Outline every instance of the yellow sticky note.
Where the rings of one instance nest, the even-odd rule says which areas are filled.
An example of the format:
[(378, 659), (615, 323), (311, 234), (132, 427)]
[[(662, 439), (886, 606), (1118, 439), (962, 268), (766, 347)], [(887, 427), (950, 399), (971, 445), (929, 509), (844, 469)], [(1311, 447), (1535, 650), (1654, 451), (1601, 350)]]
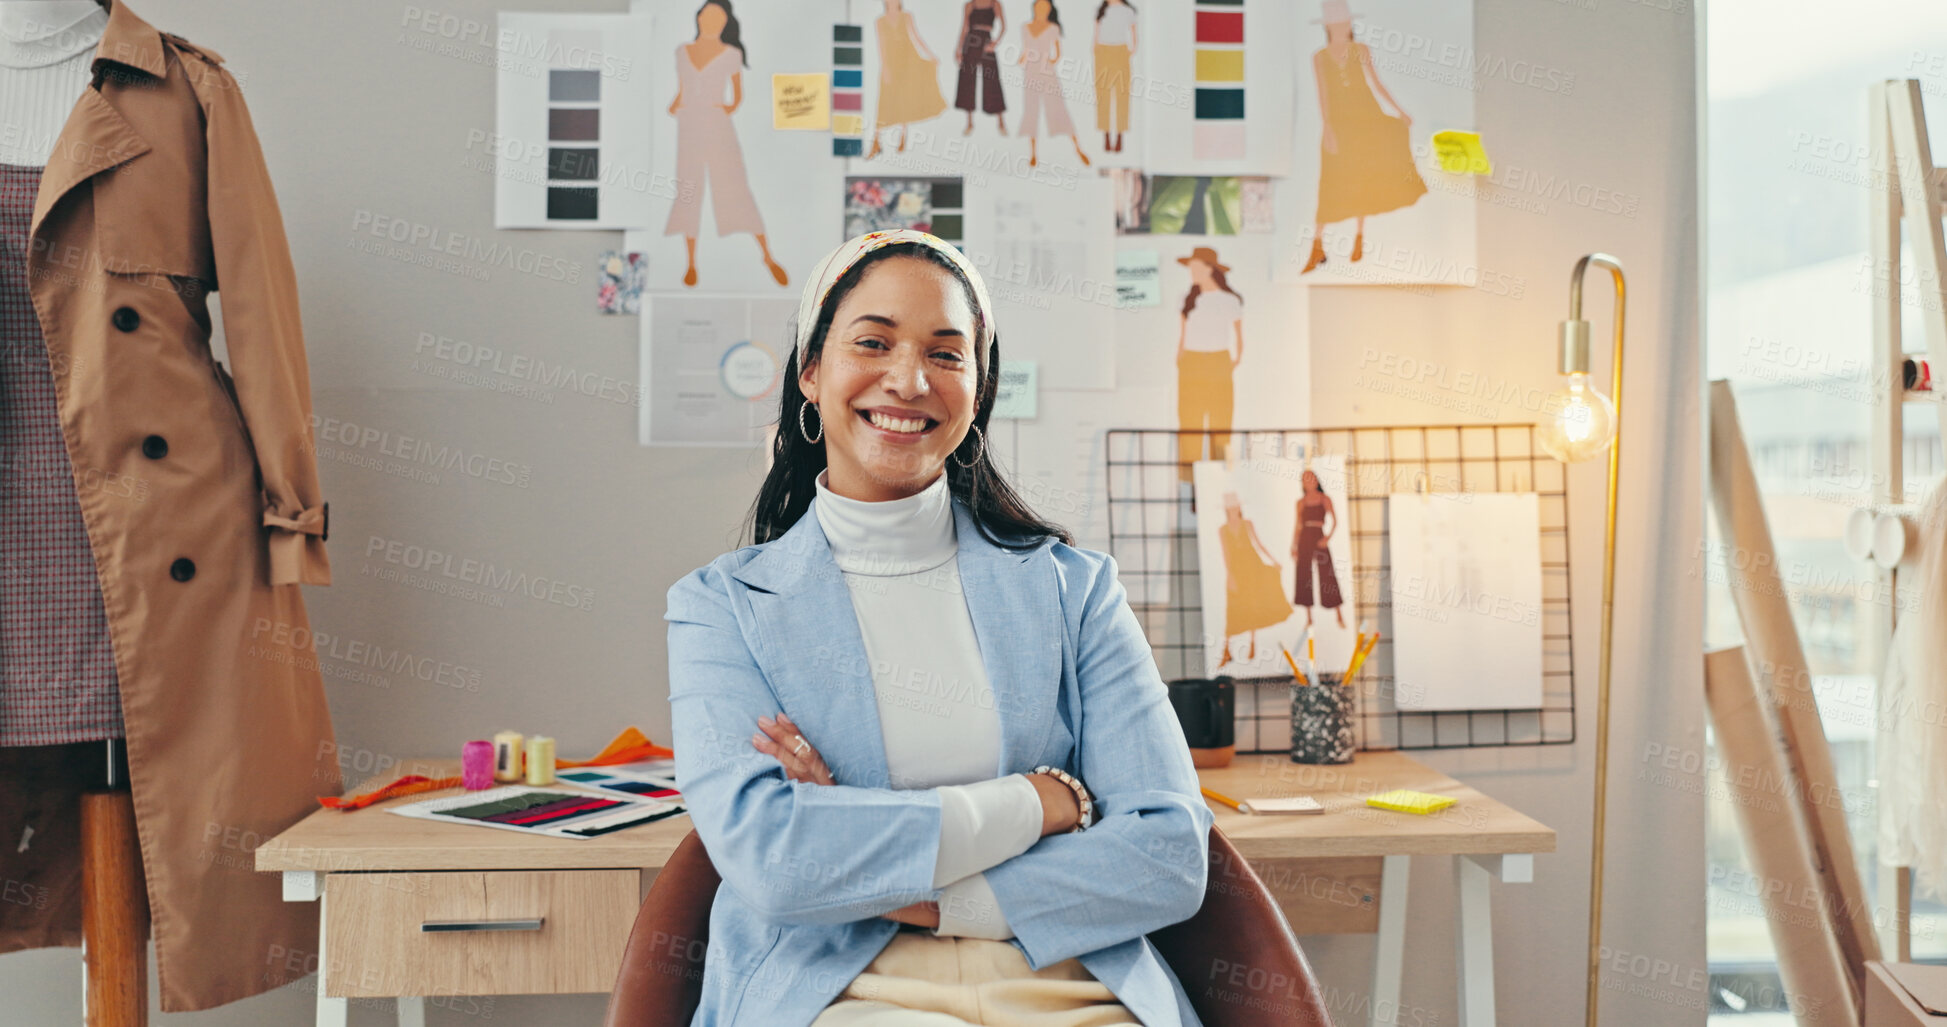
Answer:
[(822, 73), (776, 74), (772, 75), (773, 95), (773, 125), (776, 130), (826, 130), (830, 123), (830, 106), (826, 75)]
[(1403, 789), (1397, 789), (1369, 797), (1366, 801), (1368, 806), (1416, 814), (1429, 814), (1453, 805), (1458, 801), (1450, 797)]
[(1436, 132), (1432, 137), (1432, 143), (1443, 170), (1450, 173), (1486, 175), (1491, 173), (1492, 167), (1482, 145), (1479, 133), (1453, 130)]
[(831, 121), (831, 127), (834, 134), (845, 136), (855, 136), (863, 133), (863, 120), (860, 115), (852, 114), (833, 114)]

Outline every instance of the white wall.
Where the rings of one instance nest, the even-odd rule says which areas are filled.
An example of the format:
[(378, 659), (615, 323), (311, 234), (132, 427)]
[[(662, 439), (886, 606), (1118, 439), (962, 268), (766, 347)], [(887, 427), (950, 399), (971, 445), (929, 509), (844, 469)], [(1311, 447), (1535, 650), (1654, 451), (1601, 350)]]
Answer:
[[(334, 510), (334, 586), (307, 591), (314, 627), (348, 642), (402, 649), (480, 672), (478, 691), (396, 676), (384, 687), (343, 676), (356, 665), (338, 660), (327, 685), (351, 776), (515, 724), (555, 734), (564, 753), (592, 751), (626, 723), (667, 740), (663, 596), (670, 582), (729, 547), (762, 475), (756, 453), (637, 447), (632, 408), (558, 389), (520, 397), (431, 376), (415, 346), (423, 332), (562, 361), (626, 384), (636, 380), (635, 320), (592, 313), (596, 253), (620, 242), (614, 233), (494, 233), (490, 155), (475, 140), (493, 129), (490, 52), (475, 41), (420, 32), (398, 0), (278, 3), (142, 0), (135, 9), (157, 26), (218, 50), (242, 80), (278, 190), (299, 271), (317, 414), (392, 434), (453, 444), (528, 468), (525, 488), (447, 472), (431, 483), (336, 458), (321, 467)], [(1386, 371), (1365, 350), (1428, 361), (1493, 380), (1548, 385), (1571, 262), (1592, 249), (1617, 254), (1631, 273), (1631, 350), (1616, 622), (1607, 938), (1614, 949), (1655, 962), (1654, 975), (1613, 974), (1602, 1021), (1609, 1024), (1702, 1023), (1704, 808), (1695, 791), (1638, 780), (1651, 748), (1701, 750), (1701, 478), (1697, 319), (1695, 21), (1685, 2), (1479, 0), (1476, 30), (1479, 126), (1498, 170), (1480, 205), (1480, 263), (1502, 292), (1318, 289), (1309, 300), (1316, 424), (1473, 422), (1436, 389), (1430, 401), (1351, 383)], [(1602, 544), (1602, 468), (1585, 464), (1571, 475), (1580, 741), (1572, 746), (1430, 752), (1422, 758), (1558, 830), (1559, 852), (1538, 858), (1535, 884), (1495, 887), (1502, 1024), (1549, 1027), (1581, 1019)], [(589, 612), (516, 597), (497, 609), (403, 587), (371, 575), (391, 565), (368, 552), (395, 538), (594, 589)], [(581, 264), (574, 284), (494, 268), (485, 282), (360, 252), (362, 218), (392, 217)], [(1415, 865), (1404, 1024), (1453, 1022), (1452, 883), (1438, 865)], [(0, 986), (12, 1023), (79, 1022), (78, 950), (44, 950), (0, 956)], [(496, 998), (429, 1011), (436, 1025), (522, 1017), (563, 1024), (600, 1022), (602, 998)], [(205, 1013), (157, 1018), (196, 1027), (309, 1023), (311, 996), (302, 985)], [(1369, 938), (1307, 939), (1316, 970), (1341, 1001), (1357, 1000), (1369, 969)], [(1588, 290), (1600, 362), (1606, 361), (1610, 291), (1600, 278)], [(451, 0), (416, 6), (491, 25), (496, 4)], [(624, 3), (520, 1), (510, 8), (623, 9)], [(354, 1003), (354, 1023), (386, 1023), (378, 1003)], [(1535, 412), (1507, 405), (1484, 419), (1532, 420)], [(376, 445), (346, 455), (382, 458)]]

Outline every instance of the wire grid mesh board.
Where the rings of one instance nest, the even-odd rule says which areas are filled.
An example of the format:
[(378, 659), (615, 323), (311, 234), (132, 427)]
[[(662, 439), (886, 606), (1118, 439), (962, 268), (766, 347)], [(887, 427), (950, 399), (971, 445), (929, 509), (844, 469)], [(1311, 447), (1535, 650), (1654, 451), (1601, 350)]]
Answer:
[[(1241, 461), (1338, 455), (1344, 459), (1352, 565), (1346, 597), (1359, 620), (1378, 625), (1381, 639), (1358, 675), (1357, 740), (1360, 749), (1411, 749), (1564, 744), (1575, 741), (1570, 585), (1565, 468), (1537, 447), (1532, 425), (1444, 425), (1293, 429), (1224, 432), (1169, 429), (1111, 429), (1106, 433), (1105, 460), (1110, 547), (1133, 609), (1149, 637), (1165, 681), (1206, 677), (1195, 508), (1191, 485), (1179, 475), (1178, 439), (1202, 454), (1205, 435), (1228, 439), (1226, 459)], [(1394, 627), (1386, 521), (1389, 494), (1424, 493), (1535, 493), (1540, 513), (1543, 661), (1542, 704), (1537, 708), (1446, 711), (1400, 710), (1394, 700)], [(1292, 674), (1235, 678), (1238, 752), (1289, 752)]]

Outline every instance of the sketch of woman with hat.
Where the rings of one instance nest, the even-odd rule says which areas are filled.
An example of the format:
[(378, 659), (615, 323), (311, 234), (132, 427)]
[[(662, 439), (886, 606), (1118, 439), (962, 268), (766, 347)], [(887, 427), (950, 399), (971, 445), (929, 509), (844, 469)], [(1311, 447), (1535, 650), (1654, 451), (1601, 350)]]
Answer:
[[(1176, 262), (1188, 266), (1193, 284), (1183, 302), (1177, 351), (1180, 481), (1192, 480), (1192, 462), (1202, 458), (1204, 438), (1208, 438), (1210, 459), (1221, 460), (1226, 455), (1234, 403), (1233, 373), (1242, 356), (1242, 300), (1228, 284), (1225, 275), (1230, 268), (1220, 262), (1214, 249), (1203, 245)], [(1233, 338), (1237, 346), (1234, 357), (1230, 349)]]
[[(1321, 17), (1314, 21), (1325, 26), (1327, 44), (1312, 55), (1323, 128), (1320, 142), (1319, 191), (1311, 253), (1302, 273), (1311, 271), (1326, 260), (1322, 237), (1325, 225), (1356, 218), (1356, 234), (1349, 260), (1362, 259), (1365, 218), (1409, 206), (1429, 191), (1415, 164), (1408, 133), (1412, 121), (1380, 80), (1368, 47), (1352, 39), (1352, 17), (1347, 0), (1322, 0)], [(1390, 115), (1382, 109), (1374, 93), (1399, 113)]]

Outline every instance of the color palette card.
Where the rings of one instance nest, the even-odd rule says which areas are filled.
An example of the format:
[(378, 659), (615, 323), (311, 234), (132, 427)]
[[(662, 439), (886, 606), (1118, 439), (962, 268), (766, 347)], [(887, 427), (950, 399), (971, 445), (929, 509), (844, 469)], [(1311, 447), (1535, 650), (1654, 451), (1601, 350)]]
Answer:
[(684, 804), (648, 798), (521, 786), (514, 785), (387, 808), (393, 813), (414, 818), (498, 828), (571, 839), (585, 839), (660, 820), (687, 812)]
[(635, 796), (668, 802), (681, 803), (681, 797), (673, 777), (652, 774), (632, 773), (609, 767), (588, 767), (558, 771), (556, 776), (559, 781), (605, 792)]

